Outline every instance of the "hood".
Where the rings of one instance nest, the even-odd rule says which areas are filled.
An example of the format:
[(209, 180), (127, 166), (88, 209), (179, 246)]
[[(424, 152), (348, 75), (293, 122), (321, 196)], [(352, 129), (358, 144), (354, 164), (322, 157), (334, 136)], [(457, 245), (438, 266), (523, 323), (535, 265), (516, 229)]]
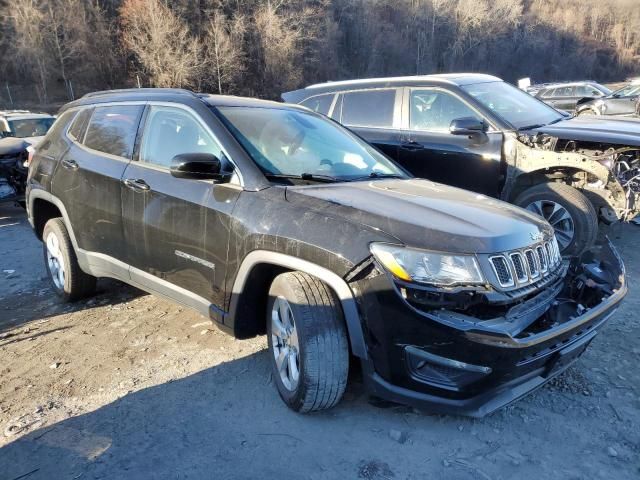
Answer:
[(626, 118), (617, 118), (594, 116), (578, 116), (550, 125), (535, 129), (534, 131), (554, 136), (560, 139), (601, 142), (627, 145), (634, 146), (640, 146), (640, 119)]
[(28, 139), (7, 137), (0, 139), (0, 156), (15, 154), (18, 154), (24, 151), (29, 144)]
[(553, 229), (543, 219), (523, 209), (486, 196), (420, 179), (402, 180), (389, 179), (364, 182), (343, 183), (287, 187), (286, 200), (329, 215), (338, 216), (385, 233), (394, 237), (406, 245), (420, 248), (459, 253), (494, 253), (528, 246), (540, 240), (542, 235), (551, 235)]

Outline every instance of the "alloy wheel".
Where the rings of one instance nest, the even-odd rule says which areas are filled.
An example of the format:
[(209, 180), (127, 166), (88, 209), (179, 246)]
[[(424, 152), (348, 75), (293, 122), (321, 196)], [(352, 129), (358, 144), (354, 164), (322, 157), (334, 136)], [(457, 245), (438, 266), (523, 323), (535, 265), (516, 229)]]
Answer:
[(538, 200), (528, 205), (526, 209), (542, 217), (549, 222), (554, 229), (561, 251), (567, 248), (571, 243), (575, 234), (575, 227), (573, 219), (565, 207), (558, 203), (548, 200)]
[(65, 277), (65, 265), (64, 258), (60, 249), (60, 243), (55, 233), (50, 232), (46, 239), (46, 252), (48, 267), (54, 284), (60, 291), (64, 291)]
[(299, 382), (300, 372), (300, 363), (299, 342), (294, 317), (288, 301), (283, 297), (277, 297), (273, 305), (271, 315), (271, 326), (272, 348), (278, 372), (284, 386), (290, 391), (295, 391)]

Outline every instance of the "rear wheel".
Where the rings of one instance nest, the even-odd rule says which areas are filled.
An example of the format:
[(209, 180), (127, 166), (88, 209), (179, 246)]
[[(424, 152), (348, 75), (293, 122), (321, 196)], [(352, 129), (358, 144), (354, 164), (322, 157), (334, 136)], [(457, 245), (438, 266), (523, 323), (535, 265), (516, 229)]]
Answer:
[(349, 353), (346, 329), (340, 305), (332, 290), (324, 283), (314, 277), (301, 272), (289, 272), (277, 276), (270, 287), (267, 326), (267, 334), (273, 374), (278, 391), (284, 402), (295, 411), (307, 412), (330, 408), (339, 402), (345, 391), (348, 373)]
[(80, 268), (67, 230), (62, 218), (53, 218), (46, 223), (43, 232), (43, 251), (46, 269), (55, 291), (66, 302), (71, 302), (90, 295), (95, 292), (96, 278), (83, 272)]
[(598, 229), (598, 219), (594, 208), (590, 201), (580, 192), (573, 187), (560, 183), (543, 183), (527, 189), (519, 195), (514, 203), (541, 216), (550, 223), (554, 229), (562, 255), (577, 255), (592, 245), (597, 237)]

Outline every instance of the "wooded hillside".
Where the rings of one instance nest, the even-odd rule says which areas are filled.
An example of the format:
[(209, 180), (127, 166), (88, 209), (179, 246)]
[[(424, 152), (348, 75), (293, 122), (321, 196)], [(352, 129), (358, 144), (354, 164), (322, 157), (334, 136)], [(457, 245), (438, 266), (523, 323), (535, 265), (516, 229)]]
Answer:
[(202, 91), (232, 93), (277, 98), (281, 92), (315, 82), (348, 78), (458, 71), (490, 72), (511, 81), (527, 75), (538, 81), (590, 78), (602, 81), (619, 80), (640, 71), (640, 5), (637, 0), (174, 0), (0, 0), (0, 104), (7, 104), (8, 88), (18, 102), (28, 97), (43, 103), (66, 100), (91, 90), (135, 86), (183, 86)]

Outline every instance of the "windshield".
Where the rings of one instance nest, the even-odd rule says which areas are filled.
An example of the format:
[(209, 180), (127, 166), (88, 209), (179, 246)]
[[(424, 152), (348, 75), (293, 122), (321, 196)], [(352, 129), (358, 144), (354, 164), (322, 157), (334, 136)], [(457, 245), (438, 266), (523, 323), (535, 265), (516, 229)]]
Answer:
[(284, 109), (248, 107), (219, 107), (218, 109), (228, 127), (256, 163), (267, 176), (313, 176), (343, 180), (352, 180), (360, 178), (395, 175), (402, 177), (408, 176), (386, 157), (344, 128), (328, 120), (312, 114)]
[(8, 136), (19, 138), (23, 138), (44, 136), (54, 122), (55, 118), (51, 117), (45, 118), (19, 119), (12, 120), (8, 120), (9, 129)]
[(564, 118), (558, 111), (527, 93), (505, 82), (489, 82), (479, 84), (463, 85), (462, 88), (487, 108), (517, 129), (534, 128), (558, 121)]
[(628, 85), (624, 87), (613, 92), (611, 96), (618, 97), (630, 97), (635, 96), (640, 94), (640, 84), (631, 84), (633, 85)]

